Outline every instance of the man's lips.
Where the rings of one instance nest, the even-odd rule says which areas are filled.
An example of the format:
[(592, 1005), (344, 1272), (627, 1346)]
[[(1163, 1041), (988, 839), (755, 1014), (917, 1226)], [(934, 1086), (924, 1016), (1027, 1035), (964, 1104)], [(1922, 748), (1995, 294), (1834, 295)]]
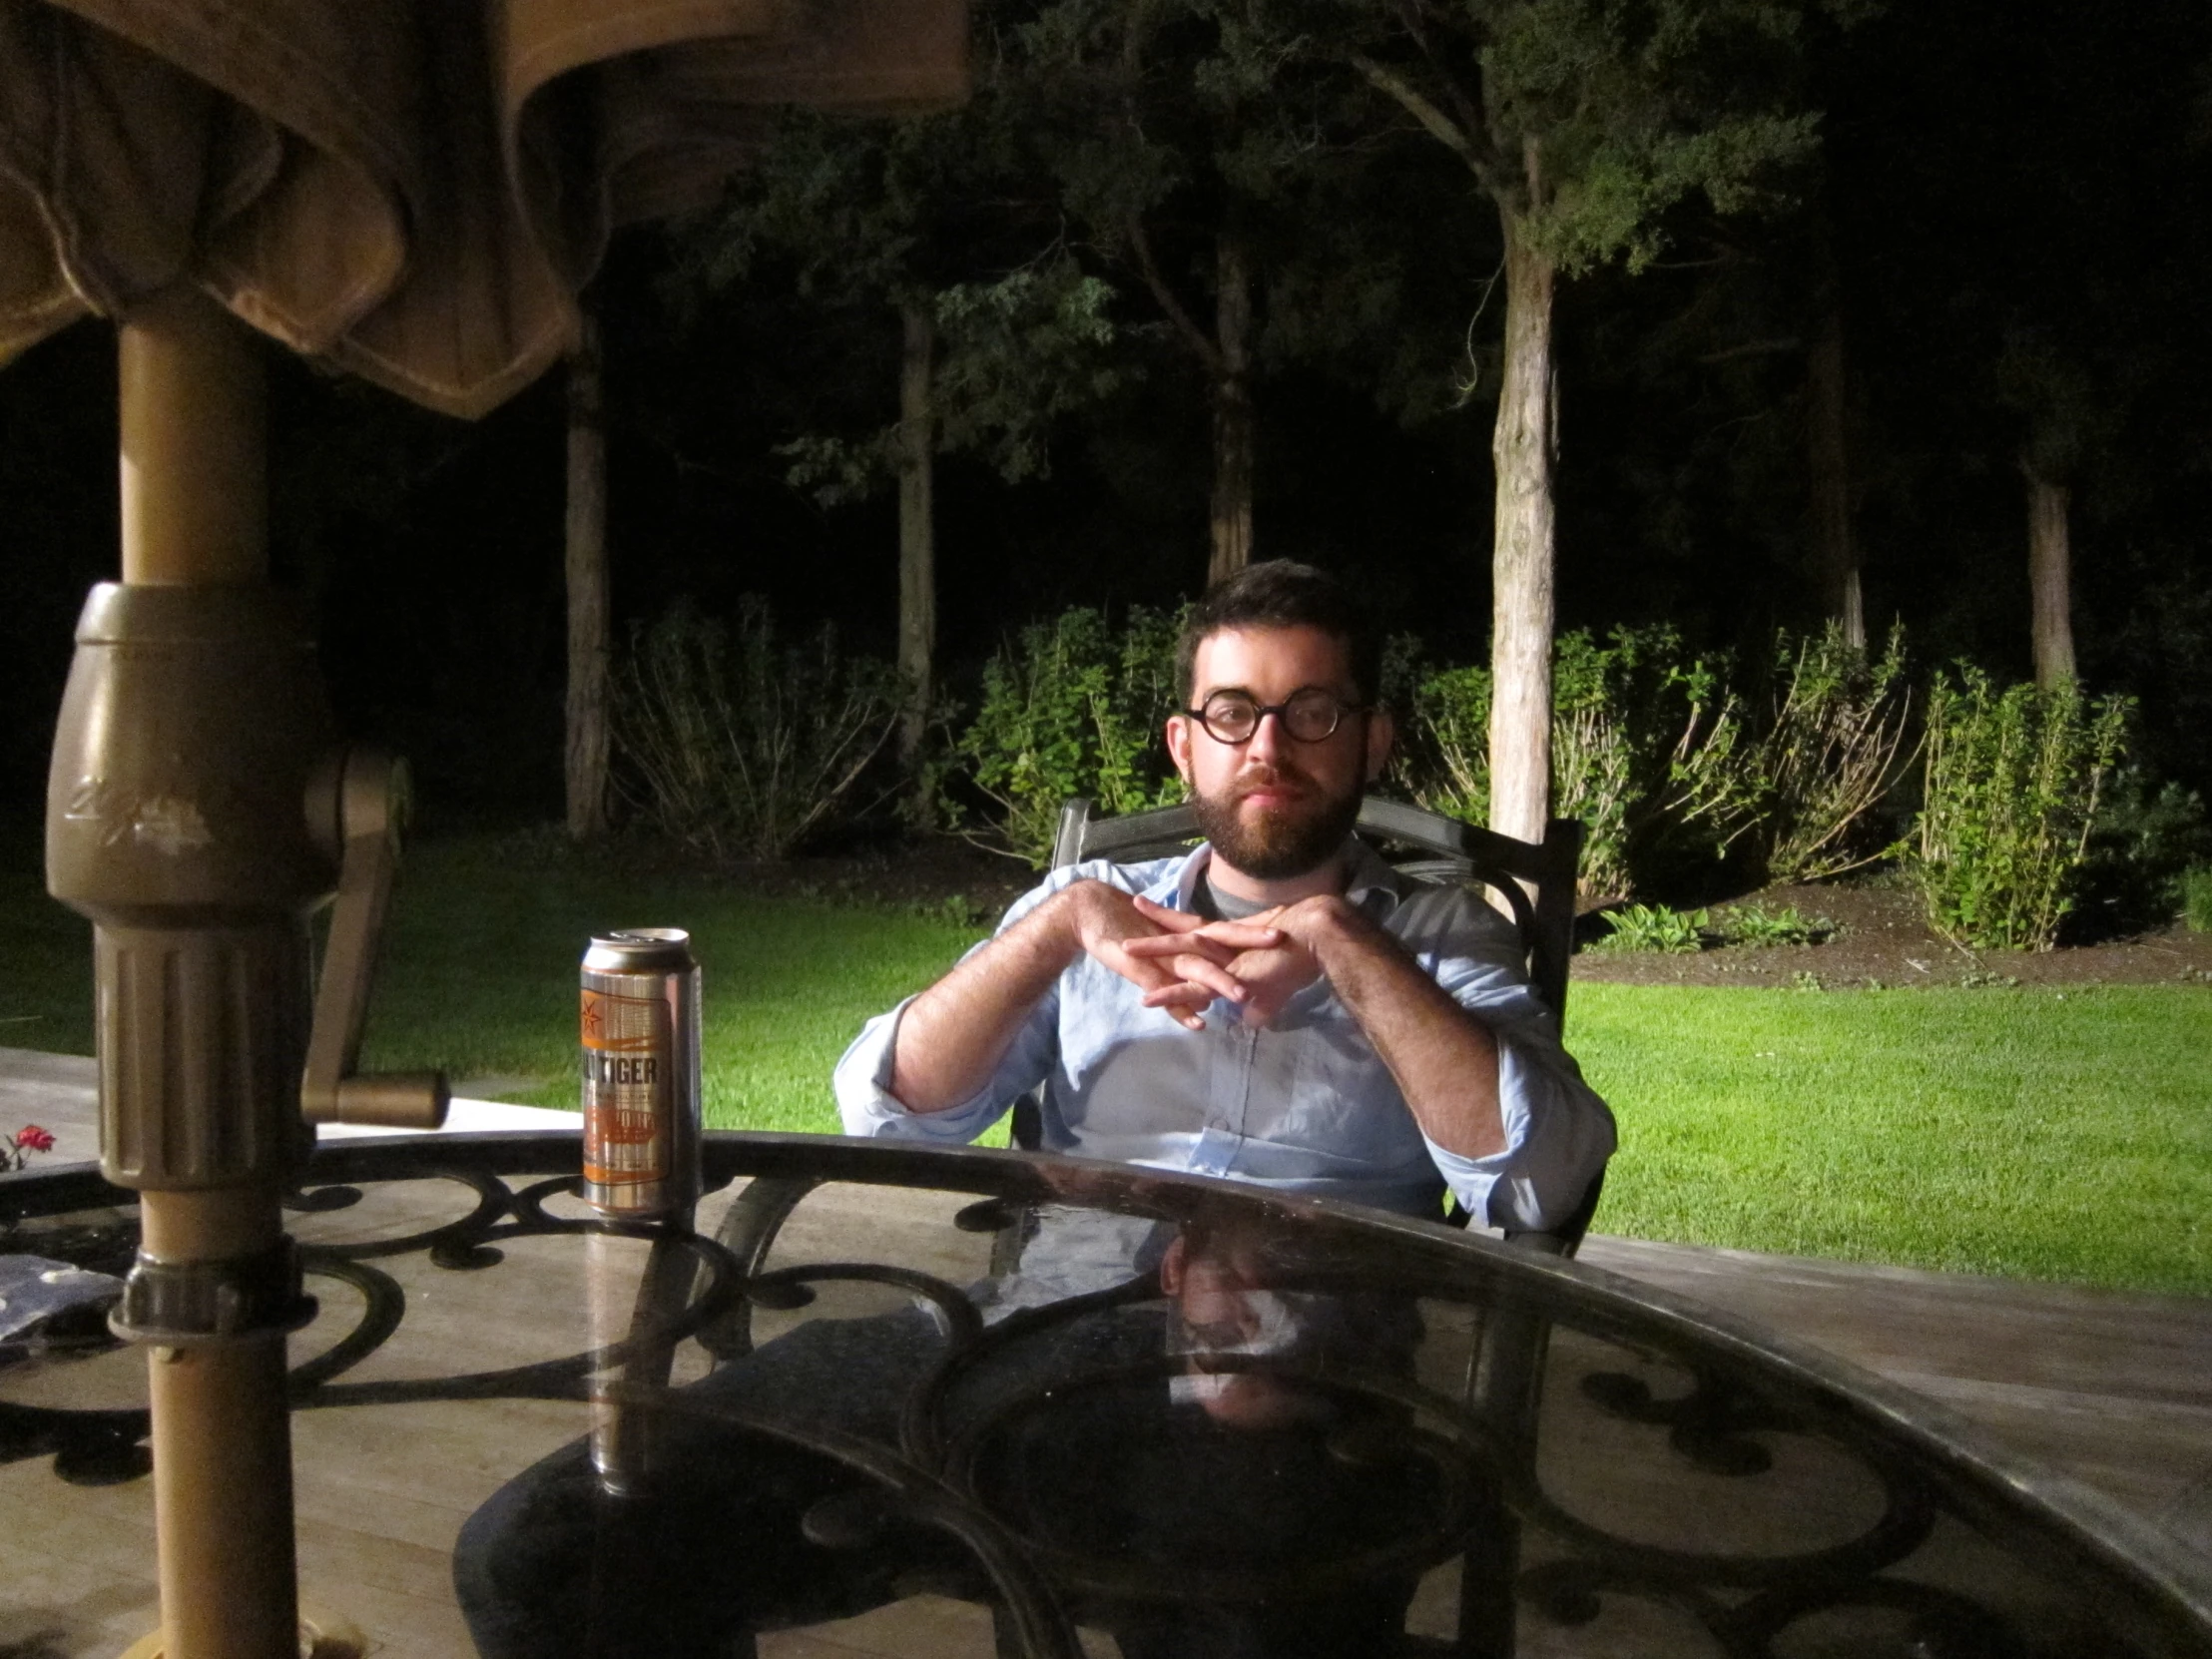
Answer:
[(1281, 781), (1251, 786), (1239, 792), (1235, 799), (1238, 806), (1249, 804), (1264, 808), (1285, 806), (1304, 799), (1308, 792), (1297, 786)]

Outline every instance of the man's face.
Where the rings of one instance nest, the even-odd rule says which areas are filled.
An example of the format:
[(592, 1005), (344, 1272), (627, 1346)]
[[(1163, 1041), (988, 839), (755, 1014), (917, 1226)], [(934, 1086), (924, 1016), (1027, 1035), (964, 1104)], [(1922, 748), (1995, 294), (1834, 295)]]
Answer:
[[(1386, 764), (1393, 731), (1386, 713), (1346, 713), (1333, 735), (1318, 742), (1301, 742), (1286, 731), (1281, 716), (1267, 717), (1245, 743), (1223, 743), (1188, 715), (1173, 715), (1166, 726), (1170, 752), (1188, 788), (1201, 829), (1218, 856), (1233, 867), (1260, 880), (1283, 880), (1312, 872), (1337, 854), (1354, 825), (1365, 789)], [(1221, 631), (1200, 642), (1193, 667), (1193, 709), (1224, 692), (1240, 693), (1262, 707), (1284, 704), (1299, 693), (1319, 689), (1349, 707), (1361, 702), (1344, 645), (1319, 629), (1295, 627)]]
[[(1301, 1305), (1311, 1299), (1279, 1294), (1264, 1258), (1264, 1237), (1212, 1230), (1202, 1239), (1185, 1230), (1172, 1241), (1160, 1266), (1161, 1284), (1175, 1318), (1169, 1334), (1170, 1352), (1182, 1355), (1187, 1365), (1179, 1396), (1197, 1402), (1212, 1418), (1234, 1428), (1274, 1428), (1327, 1413), (1327, 1398), (1264, 1370), (1266, 1364), (1296, 1364), (1310, 1345)], [(1261, 1362), (1259, 1369), (1245, 1370), (1225, 1362), (1230, 1356)]]

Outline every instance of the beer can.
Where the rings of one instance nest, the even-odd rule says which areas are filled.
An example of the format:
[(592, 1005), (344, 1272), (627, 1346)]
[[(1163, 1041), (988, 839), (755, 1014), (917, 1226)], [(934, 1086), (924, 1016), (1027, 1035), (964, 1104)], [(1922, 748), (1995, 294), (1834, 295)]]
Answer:
[(701, 974), (685, 930), (642, 927), (593, 937), (581, 968), (583, 1199), (605, 1215), (648, 1218), (690, 1208), (699, 1197), (701, 1140)]

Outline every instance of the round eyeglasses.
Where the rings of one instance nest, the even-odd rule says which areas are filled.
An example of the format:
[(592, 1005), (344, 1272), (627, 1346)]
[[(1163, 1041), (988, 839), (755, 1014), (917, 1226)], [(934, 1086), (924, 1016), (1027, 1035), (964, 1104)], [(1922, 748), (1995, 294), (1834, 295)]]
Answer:
[(1346, 703), (1323, 688), (1307, 688), (1278, 705), (1263, 705), (1243, 693), (1221, 692), (1209, 698), (1203, 708), (1183, 711), (1188, 717), (1197, 721), (1215, 740), (1228, 746), (1250, 742), (1267, 716), (1277, 715), (1287, 736), (1303, 743), (1320, 743), (1335, 735), (1347, 714), (1367, 714), (1368, 706)]

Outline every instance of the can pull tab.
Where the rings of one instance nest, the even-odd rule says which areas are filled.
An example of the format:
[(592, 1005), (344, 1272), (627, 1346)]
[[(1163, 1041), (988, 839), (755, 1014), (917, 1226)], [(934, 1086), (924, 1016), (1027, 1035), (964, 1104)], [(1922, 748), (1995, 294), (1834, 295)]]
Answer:
[(325, 947), (301, 1091), (301, 1113), (307, 1121), (422, 1130), (440, 1128), (448, 1112), (449, 1088), (442, 1072), (355, 1074), (377, 951), (381, 941), (408, 802), (405, 764), (370, 748), (354, 748), (334, 757), (309, 783), (306, 806), (311, 831), (339, 863), (339, 883)]

